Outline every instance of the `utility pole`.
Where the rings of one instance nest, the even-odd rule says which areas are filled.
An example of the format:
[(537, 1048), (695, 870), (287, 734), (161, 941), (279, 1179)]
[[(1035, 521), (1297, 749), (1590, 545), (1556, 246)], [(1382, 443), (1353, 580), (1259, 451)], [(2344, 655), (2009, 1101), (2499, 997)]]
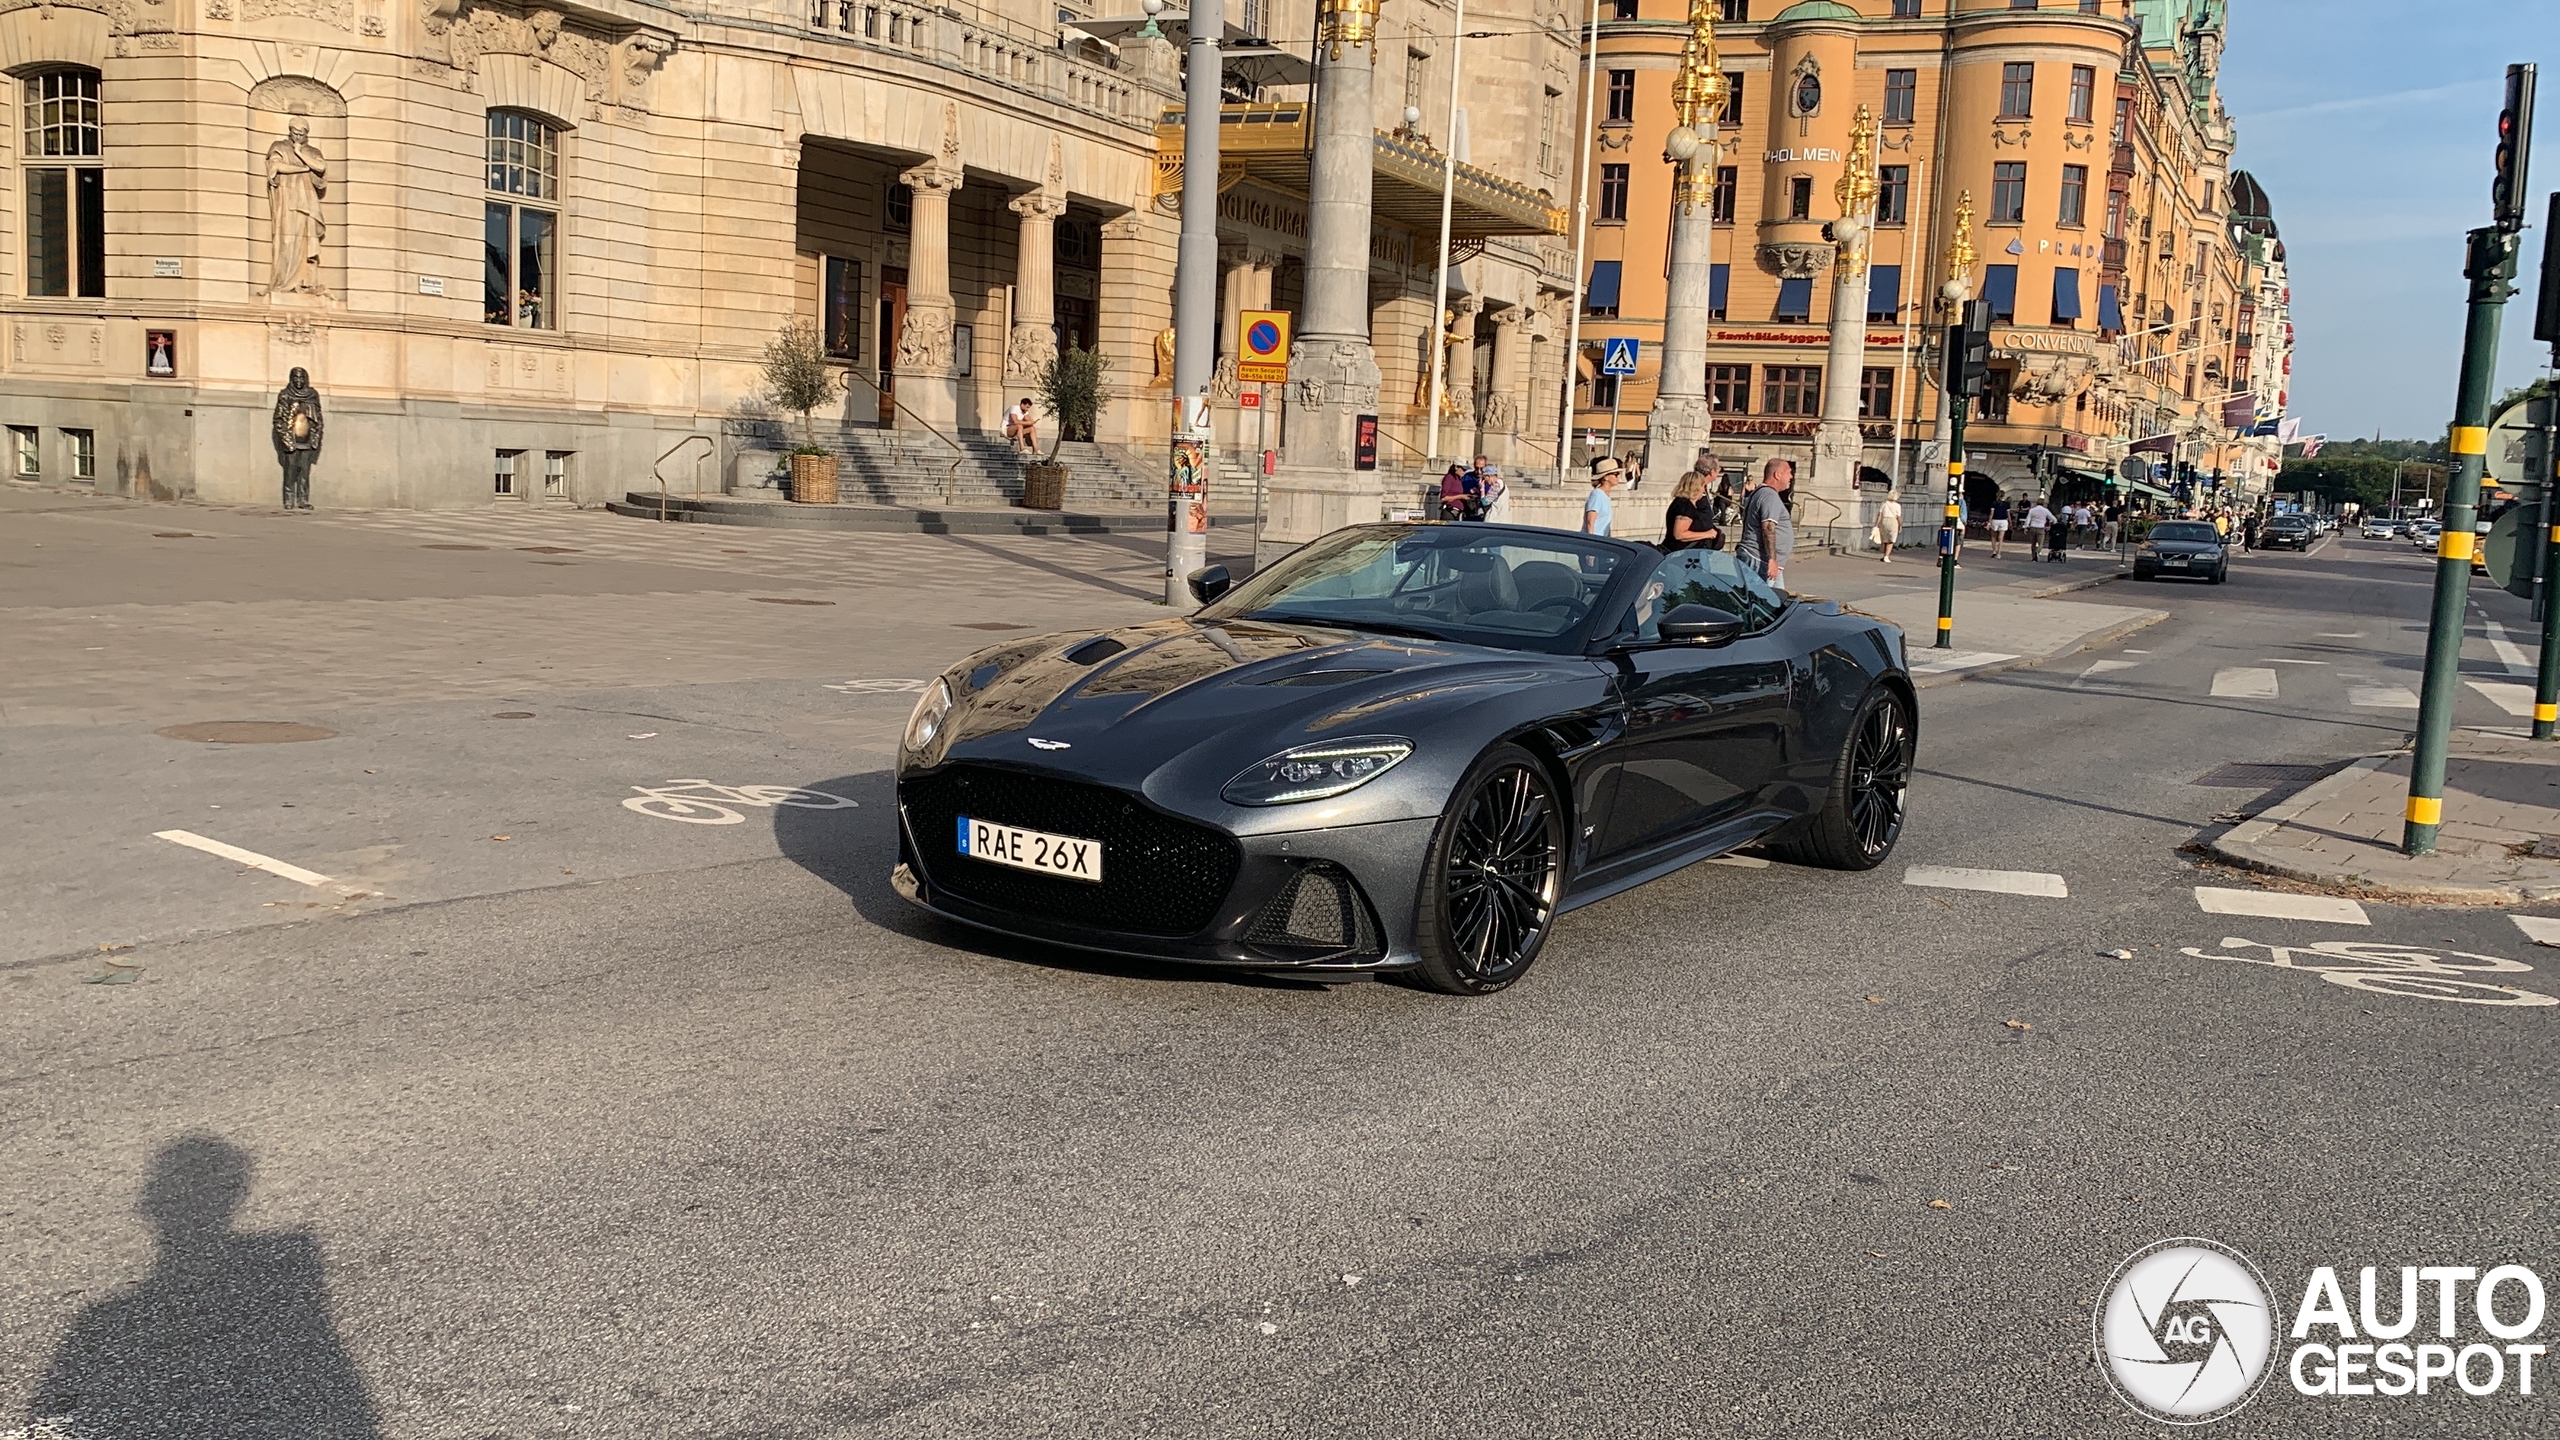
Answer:
[(1210, 389), (1215, 363), (1217, 268), (1216, 222), (1222, 89), (1223, 0), (1194, 0), (1189, 9), (1184, 128), (1184, 171), (1176, 282), (1173, 434), (1169, 469), (1166, 603), (1185, 609), (1193, 608), (1187, 577), (1205, 565), (1207, 553), (1207, 486), (1211, 461)]
[(2500, 326), (2516, 266), (2518, 236), (2525, 223), (2525, 193), (2536, 71), (2531, 63), (2508, 66), (2493, 180), (2493, 225), (2470, 231), (2465, 275), (2471, 283), (2462, 367), (2448, 449), (2454, 460), (2443, 509), (2425, 675), (2404, 825), (2403, 853), (2420, 857), (2436, 853), (2453, 713), (2460, 689), (2460, 665), (2480, 482), (2484, 468)]
[(1974, 213), (1969, 191), (1961, 192), (1956, 218), (1956, 232), (1948, 250), (1949, 276), (1941, 292), (1958, 317), (1947, 329), (1941, 346), (1944, 369), (1942, 388), (1948, 404), (1949, 434), (1945, 507), (1939, 535), (1940, 595), (1934, 649), (1952, 649), (1956, 565), (1960, 548), (1967, 412), (1982, 386), (1987, 363), (1989, 302), (1970, 299), (1975, 252), (1970, 237)]
[[(2554, 497), (2560, 489), (2560, 381), (2555, 381), (2542, 401), (2544, 423), (2541, 525), (2545, 549), (2537, 594), (2542, 628), (2531, 736), (2540, 741), (2560, 736), (2560, 661), (2560, 500)], [(2534, 338), (2552, 345), (2555, 373), (2560, 373), (2560, 191), (2549, 196)]]

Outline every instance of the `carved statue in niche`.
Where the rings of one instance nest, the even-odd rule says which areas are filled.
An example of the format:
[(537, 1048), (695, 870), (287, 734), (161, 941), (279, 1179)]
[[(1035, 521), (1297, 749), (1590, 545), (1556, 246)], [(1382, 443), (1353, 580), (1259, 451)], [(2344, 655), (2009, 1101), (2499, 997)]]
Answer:
[(270, 146), (266, 158), (273, 241), (270, 295), (301, 293), (327, 295), (321, 267), (321, 252), (326, 230), (321, 204), (327, 192), (327, 166), (321, 152), (309, 142), (308, 121), (297, 115), (290, 124), (288, 138)]
[(950, 312), (940, 308), (917, 308), (909, 311), (901, 328), (895, 358), (895, 370), (901, 374), (949, 372), (953, 365), (953, 320)]

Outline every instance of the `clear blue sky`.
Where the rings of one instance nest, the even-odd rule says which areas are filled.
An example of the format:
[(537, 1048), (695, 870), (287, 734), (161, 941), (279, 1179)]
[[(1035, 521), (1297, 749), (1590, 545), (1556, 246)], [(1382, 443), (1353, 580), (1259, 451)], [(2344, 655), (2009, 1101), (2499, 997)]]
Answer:
[(2488, 178), (2505, 64), (2539, 62), (2542, 92), (2531, 176), (2533, 229), (2524, 236), (2517, 295), (2508, 305), (2499, 367), (2502, 390), (2541, 375), (2550, 351), (2530, 338), (2546, 195), (2560, 188), (2560, 0), (2234, 0), (2221, 89), (2240, 129), (2236, 165), (2252, 172), (2268, 191), (2288, 251), (2297, 337), (2291, 410), (2312, 434), (2439, 438), (2451, 417), (2464, 320), (2463, 235), (2489, 220)]

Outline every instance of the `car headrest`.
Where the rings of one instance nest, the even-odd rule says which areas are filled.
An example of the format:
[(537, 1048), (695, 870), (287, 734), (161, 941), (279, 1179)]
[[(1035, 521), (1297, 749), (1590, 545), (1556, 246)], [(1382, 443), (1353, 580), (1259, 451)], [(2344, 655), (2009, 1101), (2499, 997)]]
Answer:
[(1462, 570), (1459, 588), (1460, 602), (1470, 611), (1508, 611), (1519, 609), (1520, 595), (1511, 566), (1499, 557), (1474, 551), (1470, 557), (1471, 562), (1477, 558), (1492, 562), (1482, 568), (1475, 568), (1473, 564)]
[(1526, 561), (1513, 568), (1513, 578), (1522, 608), (1535, 608), (1543, 602), (1560, 598), (1579, 598), (1581, 586), (1580, 578), (1572, 567), (1553, 561)]

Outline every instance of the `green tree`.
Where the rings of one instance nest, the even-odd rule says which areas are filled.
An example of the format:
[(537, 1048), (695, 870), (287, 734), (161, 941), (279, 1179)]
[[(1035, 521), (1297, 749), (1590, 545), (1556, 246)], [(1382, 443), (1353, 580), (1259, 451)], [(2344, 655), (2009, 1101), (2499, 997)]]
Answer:
[(1058, 421), (1046, 460), (1053, 460), (1060, 446), (1067, 438), (1090, 439), (1098, 417), (1107, 359), (1100, 351), (1082, 349), (1071, 344), (1052, 358), (1041, 375), (1038, 385), (1042, 407)]
[(799, 453), (824, 455), (828, 452), (815, 441), (813, 412), (833, 399), (840, 385), (815, 325), (801, 318), (786, 322), (767, 345), (761, 361), (762, 380), (774, 405), (800, 415), (803, 440)]

